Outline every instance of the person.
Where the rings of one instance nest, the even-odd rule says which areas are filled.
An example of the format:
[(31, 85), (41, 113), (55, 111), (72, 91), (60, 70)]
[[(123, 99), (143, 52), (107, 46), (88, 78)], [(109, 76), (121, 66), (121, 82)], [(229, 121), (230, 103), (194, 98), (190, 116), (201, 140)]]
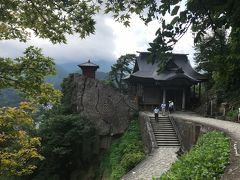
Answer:
[(173, 101), (169, 101), (169, 111), (170, 113), (174, 111), (174, 105)]
[(158, 121), (158, 117), (159, 111), (158, 107), (155, 107), (154, 112), (155, 120)]
[(164, 103), (161, 104), (162, 115), (165, 116), (166, 106), (166, 104)]

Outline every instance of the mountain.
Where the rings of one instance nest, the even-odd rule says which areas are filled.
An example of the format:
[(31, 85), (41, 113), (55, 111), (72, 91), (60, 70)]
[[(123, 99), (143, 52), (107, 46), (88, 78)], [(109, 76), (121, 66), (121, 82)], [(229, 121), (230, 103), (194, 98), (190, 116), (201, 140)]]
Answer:
[[(110, 71), (111, 70), (111, 66), (112, 66), (114, 62), (112, 60), (112, 62), (101, 60), (96, 60), (98, 61), (93, 61), (93, 63), (97, 64), (99, 66), (99, 70), (98, 68), (97, 72), (105, 72), (105, 73)], [(57, 64), (62, 67), (63, 67), (66, 72), (71, 73), (76, 71), (80, 69), (78, 68), (80, 67), (76, 66), (82, 63), (85, 63), (83, 62), (69, 62), (67, 63), (61, 64)]]

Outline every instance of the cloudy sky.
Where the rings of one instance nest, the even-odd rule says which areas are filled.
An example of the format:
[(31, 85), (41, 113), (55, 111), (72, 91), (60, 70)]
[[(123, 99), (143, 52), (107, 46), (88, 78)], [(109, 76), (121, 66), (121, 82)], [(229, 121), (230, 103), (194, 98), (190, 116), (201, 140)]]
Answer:
[[(0, 41), (0, 56), (9, 57), (15, 57), (20, 56), (26, 47), (33, 45), (42, 48), (45, 55), (54, 58), (57, 63), (61, 64), (69, 62), (73, 62), (80, 63), (84, 62), (90, 59), (93, 61), (107, 61), (113, 63), (118, 57), (127, 53), (136, 53), (136, 51), (146, 51), (149, 46), (148, 43), (154, 39), (156, 30), (158, 29), (159, 25), (157, 21), (153, 21), (147, 27), (137, 16), (133, 16), (131, 22), (130, 27), (126, 27), (119, 23), (114, 21), (110, 16), (100, 14), (95, 17), (97, 23), (96, 28), (95, 34), (90, 36), (85, 39), (81, 39), (76, 35), (68, 36), (68, 44), (58, 44), (54, 45), (47, 40), (37, 38), (33, 38), (25, 44), (14, 40), (6, 41)], [(189, 54), (190, 62), (193, 58), (193, 40), (192, 36), (190, 32), (189, 32), (175, 45), (174, 52), (181, 53)]]

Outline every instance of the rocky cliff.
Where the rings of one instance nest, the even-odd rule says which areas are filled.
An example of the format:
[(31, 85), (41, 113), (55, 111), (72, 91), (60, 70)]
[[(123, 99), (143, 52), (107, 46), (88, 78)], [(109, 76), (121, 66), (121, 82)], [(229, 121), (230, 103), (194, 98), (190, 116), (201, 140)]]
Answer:
[(126, 128), (127, 128), (130, 116), (136, 108), (136, 105), (131, 102), (128, 97), (121, 94), (109, 85), (105, 84), (101, 81), (94, 79), (85, 77), (81, 75), (77, 74), (70, 74), (69, 77), (64, 80), (63, 90), (64, 96), (64, 101), (68, 103), (68, 108), (75, 113), (80, 113), (89, 119), (95, 126), (98, 131), (100, 138), (100, 147), (105, 148), (109, 145), (111, 138), (109, 138), (123, 133)]

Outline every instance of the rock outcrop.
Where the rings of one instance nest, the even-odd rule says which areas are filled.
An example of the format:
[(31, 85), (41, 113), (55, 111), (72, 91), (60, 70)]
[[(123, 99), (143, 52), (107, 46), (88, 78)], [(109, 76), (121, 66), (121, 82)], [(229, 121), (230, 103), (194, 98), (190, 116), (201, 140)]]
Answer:
[(102, 138), (100, 138), (103, 147), (108, 146), (109, 142), (109, 137), (116, 136), (114, 135), (122, 134), (127, 127), (129, 122), (130, 118), (129, 118), (133, 111), (136, 110), (136, 106), (128, 97), (121, 94), (112, 87), (98, 80), (90, 78), (77, 74), (72, 74), (64, 81), (65, 85), (62, 92), (71, 90), (70, 94), (63, 98), (68, 98), (69, 105), (71, 109), (74, 112), (80, 113), (84, 116), (88, 118), (95, 126), (98, 131), (98, 133)]

